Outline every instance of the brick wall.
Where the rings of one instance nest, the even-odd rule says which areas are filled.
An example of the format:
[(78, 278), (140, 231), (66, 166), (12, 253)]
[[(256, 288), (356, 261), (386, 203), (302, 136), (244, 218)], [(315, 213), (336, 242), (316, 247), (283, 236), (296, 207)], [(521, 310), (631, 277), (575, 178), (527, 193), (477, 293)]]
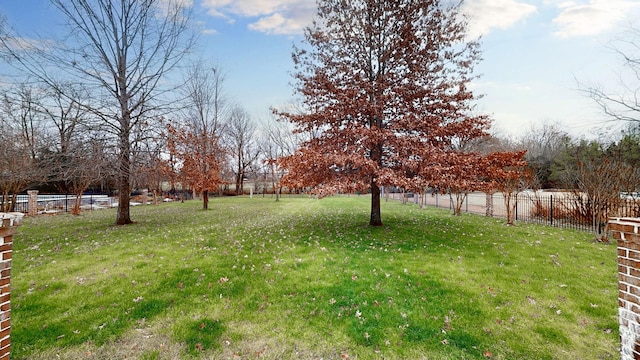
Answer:
[(618, 276), (619, 280), (618, 284), (619, 292), (618, 300), (619, 308), (619, 321), (621, 344), (621, 360), (629, 360), (640, 359), (640, 235), (639, 231), (640, 225), (640, 218), (619, 218), (608, 221), (610, 228), (617, 242)]
[(10, 320), (11, 309), (10, 302), (10, 283), (12, 256), (12, 239), (18, 227), (21, 223), (23, 215), (18, 213), (0, 213), (0, 360), (9, 360), (10, 356), (11, 343), (10, 338), (11, 325)]

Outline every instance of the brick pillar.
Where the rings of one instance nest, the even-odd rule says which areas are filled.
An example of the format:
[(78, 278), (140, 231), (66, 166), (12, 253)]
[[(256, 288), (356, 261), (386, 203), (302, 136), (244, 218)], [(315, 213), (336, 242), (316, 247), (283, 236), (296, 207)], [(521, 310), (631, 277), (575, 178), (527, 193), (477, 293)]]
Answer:
[(640, 236), (639, 232), (640, 224), (640, 218), (617, 218), (609, 220), (609, 226), (617, 242), (618, 276), (618, 281), (619, 294), (618, 298), (619, 310), (619, 322), (621, 346), (621, 360), (631, 360), (640, 359)]
[(10, 295), (11, 266), (12, 262), (12, 237), (16, 232), (19, 225), (21, 225), (23, 214), (19, 213), (0, 213), (0, 307), (0, 360), (10, 360), (10, 354), (11, 345), (10, 334), (11, 329), (10, 316), (11, 312)]
[(27, 190), (28, 196), (28, 215), (31, 216), (36, 216), (38, 213), (38, 208), (37, 203), (39, 190), (30, 190), (28, 192)]

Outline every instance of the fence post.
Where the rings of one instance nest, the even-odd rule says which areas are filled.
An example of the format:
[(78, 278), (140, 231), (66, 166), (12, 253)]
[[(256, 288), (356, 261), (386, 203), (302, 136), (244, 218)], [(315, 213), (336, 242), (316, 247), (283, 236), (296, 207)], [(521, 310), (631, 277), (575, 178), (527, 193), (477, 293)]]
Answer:
[(28, 197), (28, 215), (31, 216), (36, 216), (38, 213), (38, 195), (39, 191), (37, 190), (29, 190), (27, 191)]
[(553, 225), (553, 195), (550, 195), (550, 225)]
[(516, 192), (515, 199), (515, 220), (518, 221), (518, 195)]
[(467, 194), (465, 197), (465, 203), (466, 209), (466, 213), (469, 213), (468, 202), (469, 198), (468, 200), (469, 195)]

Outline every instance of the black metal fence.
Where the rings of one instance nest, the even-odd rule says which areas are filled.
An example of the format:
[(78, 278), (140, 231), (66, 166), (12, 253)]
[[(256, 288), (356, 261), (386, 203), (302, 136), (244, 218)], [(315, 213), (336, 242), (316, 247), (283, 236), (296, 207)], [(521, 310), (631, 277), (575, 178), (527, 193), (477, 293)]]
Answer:
[[(71, 212), (75, 204), (76, 196), (67, 194), (39, 194), (37, 202), (38, 213), (43, 213)], [(95, 210), (109, 208), (114, 206), (115, 202), (114, 198), (107, 195), (97, 194), (82, 195), (80, 202), (81, 210)], [(18, 195), (14, 207), (14, 212), (19, 212), (28, 213), (29, 208), (28, 199), (29, 195)]]
[[(596, 227), (603, 226), (606, 220), (594, 221), (593, 210), (587, 199), (571, 193), (559, 192), (525, 192), (519, 194), (512, 200), (513, 210), (513, 215), (516, 221), (589, 231), (594, 231)], [(462, 212), (477, 214), (496, 217), (506, 218), (506, 208), (503, 195), (499, 193), (489, 195), (484, 193), (469, 193), (461, 207)], [(454, 198), (445, 194), (410, 194), (393, 193), (384, 195), (389, 199), (402, 200), (425, 206), (435, 206), (453, 211), (455, 204)], [(620, 199), (619, 203), (606, 209), (605, 214), (610, 217), (640, 217), (640, 199), (635, 198), (629, 199)]]

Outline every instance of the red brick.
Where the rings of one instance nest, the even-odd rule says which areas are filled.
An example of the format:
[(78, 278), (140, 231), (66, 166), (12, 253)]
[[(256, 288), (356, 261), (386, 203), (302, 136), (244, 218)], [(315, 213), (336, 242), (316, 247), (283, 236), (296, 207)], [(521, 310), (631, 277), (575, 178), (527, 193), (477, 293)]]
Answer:
[(6, 310), (8, 311), (1, 312), (0, 315), (0, 321), (4, 321), (4, 320), (12, 318), (11, 317), (11, 310)]
[[(628, 266), (623, 265), (619, 263), (618, 264), (618, 273), (626, 275), (630, 275), (629, 268)], [(4, 277), (3, 275), (2, 277)]]
[(627, 249), (622, 247), (618, 247), (617, 250), (618, 256), (621, 257), (628, 257), (628, 253)]
[(628, 244), (628, 247), (631, 248), (636, 249), (640, 249), (640, 234), (634, 233), (625, 233), (624, 236)]
[(2, 339), (10, 336), (10, 328), (8, 328), (0, 330), (0, 339)]
[(626, 234), (631, 234), (636, 233), (638, 225), (637, 223), (635, 224), (631, 224), (629, 222), (625, 223), (612, 223), (611, 229), (614, 231), (622, 232)]
[(3, 348), (11, 344), (11, 338), (9, 337), (6, 338), (1, 340), (0, 343), (0, 348)]
[(8, 360), (10, 359), (10, 355), (11, 345), (7, 346), (7, 347), (0, 350), (0, 360)]
[(618, 285), (619, 290), (622, 291), (629, 292), (629, 288), (628, 288), (627, 284), (623, 283), (624, 282), (619, 282)]
[[(640, 299), (639, 299), (635, 296), (625, 292), (621, 292), (619, 295), (620, 297), (629, 303), (634, 304), (638, 304), (640, 301)], [(0, 309), (1, 310), (2, 310), (1, 306)]]
[(629, 249), (627, 258), (633, 259), (636, 260), (640, 260), (640, 251), (630, 250)]
[(640, 287), (640, 278), (635, 277), (622, 274), (619, 274), (619, 281), (629, 284), (631, 286)]
[(5, 302), (9, 302), (11, 294), (9, 293), (4, 294), (0, 295), (0, 304)]
[(619, 264), (625, 265), (632, 268), (640, 269), (640, 261), (627, 258), (622, 258), (618, 259)]
[(8, 242), (7, 239), (10, 241), (11, 236), (16, 233), (17, 229), (16, 227), (0, 227), (0, 238), (5, 238), (5, 242)]
[(12, 258), (12, 251), (8, 251), (10, 252), (6, 252), (2, 253), (2, 259), (4, 260), (8, 260)]

